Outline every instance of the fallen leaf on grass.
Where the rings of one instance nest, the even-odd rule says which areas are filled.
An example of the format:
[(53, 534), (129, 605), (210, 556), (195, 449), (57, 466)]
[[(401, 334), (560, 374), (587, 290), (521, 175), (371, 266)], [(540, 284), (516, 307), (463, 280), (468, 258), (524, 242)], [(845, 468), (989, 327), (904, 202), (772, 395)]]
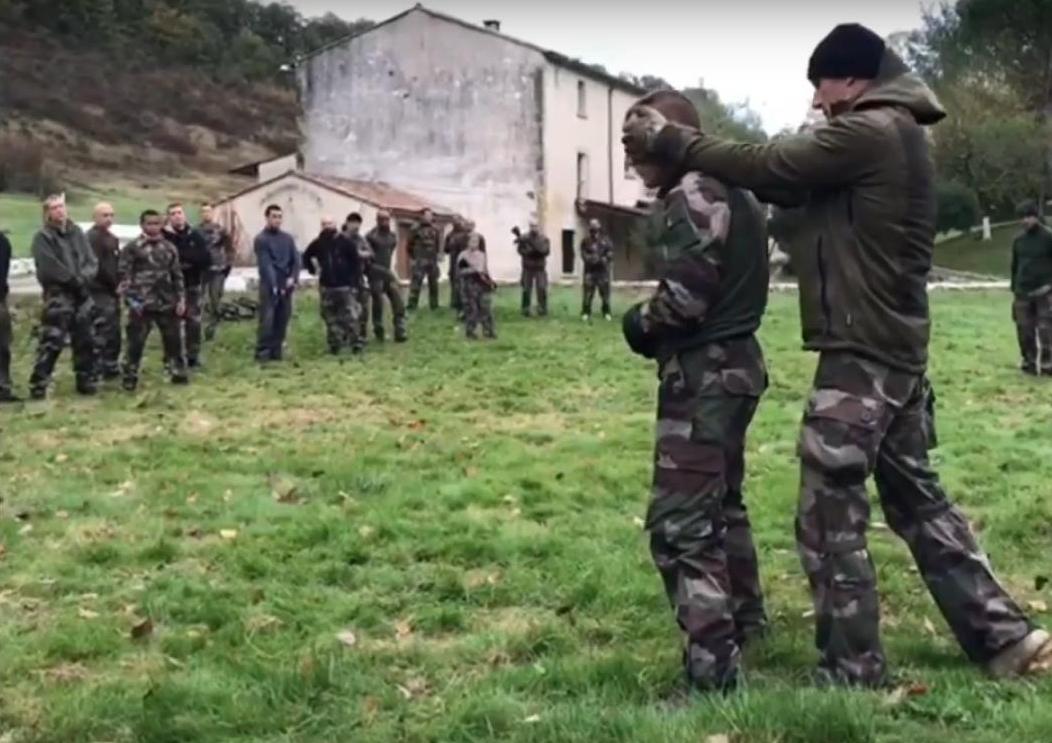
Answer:
[(99, 614), (96, 612), (88, 609), (82, 608), (78, 608), (78, 615), (83, 619), (87, 619), (89, 620), (98, 618)]
[(219, 533), (222, 539), (229, 540), (233, 540), (237, 539), (238, 535), (238, 531), (234, 529), (222, 529)]
[(354, 632), (350, 630), (346, 630), (339, 633), (336, 636), (339, 642), (349, 648), (353, 648), (357, 643), (357, 638)]
[(413, 628), (410, 620), (400, 620), (394, 624), (396, 637), (399, 642), (406, 642), (413, 636)]
[(929, 618), (925, 618), (923, 624), (925, 630), (930, 634), (934, 636), (938, 634), (937, 630), (935, 626)]
[(540, 722), (542, 718), (540, 714), (535, 714), (527, 717), (521, 721), (525, 724), (535, 724)]
[(416, 677), (409, 680), (403, 685), (399, 684), (397, 688), (406, 701), (410, 701), (427, 695), (429, 688), (427, 681), (421, 678)]
[(271, 475), (269, 479), (269, 483), (274, 500), (283, 504), (294, 504), (299, 503), (298, 488), (297, 483), (290, 478), (280, 475)]
[(909, 698), (913, 698), (927, 695), (931, 691), (927, 685), (916, 683), (897, 687), (886, 696), (883, 702), (885, 706), (891, 707), (900, 705)]
[(55, 517), (61, 520), (69, 520), (70, 514), (64, 510), (60, 510), (55, 513)]
[(152, 620), (148, 618), (136, 624), (130, 629), (130, 635), (133, 640), (140, 640), (152, 635), (154, 628)]
[(880, 531), (887, 531), (889, 528), (887, 524), (883, 522), (878, 521), (874, 521), (871, 525), (872, 529)]
[(1046, 602), (1041, 600), (1036, 600), (1028, 602), (1028, 608), (1031, 612), (1036, 613), (1048, 613), (1048, 606)]
[(257, 615), (249, 618), (246, 622), (246, 630), (251, 634), (256, 634), (278, 628), (282, 626), (282, 621), (276, 617), (268, 615)]
[(410, 422), (407, 427), (411, 430), (417, 431), (425, 428), (427, 424), (426, 420), (421, 419)]
[(368, 526), (363, 526), (358, 529), (358, 533), (363, 539), (367, 539), (373, 536), (376, 531), (374, 527)]
[(64, 453), (60, 453), (55, 456), (55, 462), (60, 464), (69, 461), (69, 456)]
[(633, 518), (633, 523), (637, 528), (641, 529), (645, 528), (645, 520), (642, 518), (637, 516)]
[(27, 524), (19, 529), (18, 534), (21, 536), (25, 536), (32, 532), (33, 528), (32, 524)]
[(88, 676), (88, 671), (85, 667), (78, 663), (72, 664), (62, 664), (46, 670), (42, 673), (48, 680), (57, 683), (68, 683), (85, 680)]
[(6, 545), (2, 543), (0, 543), (0, 560), (3, 560), (5, 558), (7, 551)]
[(706, 737), (704, 743), (731, 743), (731, 739), (728, 735), (724, 734), (719, 734)]
[(801, 616), (804, 619), (810, 619), (816, 616), (816, 611), (812, 609), (804, 612)]
[(193, 505), (197, 503), (199, 497), (199, 493), (192, 493), (187, 497), (186, 502), (189, 505)]

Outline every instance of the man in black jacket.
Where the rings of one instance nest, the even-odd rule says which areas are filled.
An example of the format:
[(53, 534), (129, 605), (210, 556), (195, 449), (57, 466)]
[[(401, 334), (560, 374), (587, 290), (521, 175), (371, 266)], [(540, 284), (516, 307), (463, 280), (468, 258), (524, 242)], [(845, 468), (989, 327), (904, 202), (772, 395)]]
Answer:
[(11, 320), (7, 305), (7, 297), (9, 289), (8, 279), (12, 249), (9, 241), (4, 233), (0, 231), (0, 403), (7, 403), (20, 402), (13, 393), (11, 385), (10, 371), (12, 332)]
[(348, 216), (345, 233), (341, 233), (337, 228), (335, 219), (327, 216), (322, 218), (320, 235), (308, 246), (303, 255), (303, 263), (308, 272), (319, 277), (319, 290), (321, 315), (326, 327), (330, 353), (337, 355), (348, 346), (356, 355), (362, 351), (364, 339), (360, 336), (359, 319), (360, 309), (355, 294), (362, 278), (361, 265), (357, 243), (362, 240), (359, 233), (362, 220), (358, 214)]
[(205, 237), (197, 230), (192, 228), (188, 223), (183, 204), (174, 203), (169, 206), (167, 211), (168, 223), (164, 231), (164, 238), (177, 248), (183, 272), (186, 297), (183, 321), (183, 348), (187, 368), (194, 369), (200, 367), (200, 354), (202, 335), (202, 303), (205, 278), (211, 266), (211, 258)]

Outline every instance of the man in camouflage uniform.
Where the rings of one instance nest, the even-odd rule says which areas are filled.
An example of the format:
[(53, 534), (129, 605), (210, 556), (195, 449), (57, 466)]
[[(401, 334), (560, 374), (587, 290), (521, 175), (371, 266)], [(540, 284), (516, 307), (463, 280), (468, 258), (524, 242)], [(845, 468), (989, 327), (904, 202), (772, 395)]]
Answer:
[(548, 278), (546, 264), (550, 249), (550, 240), (540, 232), (536, 221), (530, 221), (528, 232), (524, 235), (519, 233), (518, 228), (513, 229), (516, 239), (517, 251), (521, 258), (522, 266), (521, 284), (522, 288), (522, 314), (528, 318), (531, 313), (531, 294), (536, 290), (539, 317), (547, 315), (548, 307)]
[(30, 395), (35, 400), (45, 399), (53, 371), (68, 334), (71, 340), (77, 392), (83, 395), (94, 395), (97, 390), (95, 376), (95, 343), (93, 331), (94, 312), (90, 289), (98, 268), (98, 263), (83, 231), (68, 218), (64, 196), (49, 196), (44, 205), (45, 223), (32, 241), (32, 252), (36, 268), (36, 277), (43, 290), (43, 307), (38, 350), (30, 381)]
[(127, 328), (127, 345), (124, 364), (122, 387), (132, 393), (138, 388), (140, 366), (149, 334), (155, 324), (161, 334), (165, 363), (173, 384), (185, 386), (189, 381), (182, 351), (181, 320), (186, 308), (183, 267), (176, 247), (165, 239), (164, 220), (158, 212), (148, 209), (140, 216), (141, 236), (124, 247), (120, 255), (121, 292), (128, 307)]
[(211, 257), (205, 237), (189, 225), (183, 204), (173, 203), (167, 209), (167, 224), (164, 229), (164, 239), (177, 248), (184, 274), (185, 300), (185, 311), (182, 317), (183, 348), (187, 368), (196, 369), (201, 366), (200, 355), (202, 339), (202, 330), (204, 283), (211, 269)]
[[(657, 434), (652, 497), (646, 521), (652, 552), (685, 639), (684, 662), (689, 683), (698, 690), (727, 690), (737, 683), (742, 644), (767, 626), (756, 555), (743, 495), (745, 436), (768, 380), (762, 350), (755, 336), (767, 304), (766, 219), (752, 194), (728, 187), (701, 172), (684, 172), (655, 160), (635, 156), (632, 163), (649, 188), (658, 188), (664, 232), (661, 237), (661, 281), (652, 297), (625, 314), (624, 333), (633, 351), (658, 361), (659, 388)], [(684, 126), (699, 127), (697, 113), (690, 101), (676, 92), (665, 91), (645, 97), (638, 105), (653, 106)]]
[(96, 343), (96, 354), (97, 372), (105, 379), (110, 380), (120, 377), (121, 323), (118, 266), (120, 247), (118, 239), (110, 232), (114, 219), (114, 208), (108, 203), (99, 203), (94, 210), (94, 224), (87, 233), (87, 237), (98, 263), (98, 270), (90, 288), (94, 307), (94, 331)]
[(362, 218), (355, 213), (348, 217), (343, 233), (338, 230), (333, 217), (323, 217), (321, 225), (321, 233), (308, 247), (302, 257), (303, 265), (311, 275), (319, 275), (320, 312), (327, 331), (327, 339), (330, 353), (337, 356), (347, 347), (355, 354), (361, 354), (363, 347), (359, 322), (358, 288), (361, 280), (361, 264), (358, 249), (361, 238), (358, 232)]
[(449, 257), (449, 266), (448, 273), (450, 289), (450, 307), (457, 312), (458, 317), (464, 317), (464, 307), (458, 271), (458, 259), (461, 252), (465, 250), (469, 231), (467, 227), (467, 220), (459, 216), (454, 219), (452, 230), (445, 241), (444, 251)]
[(933, 94), (873, 32), (858, 25), (838, 26), (815, 50), (807, 72), (828, 122), (814, 131), (761, 145), (731, 143), (679, 126), (651, 107), (634, 108), (626, 119), (624, 143), (634, 158), (649, 157), (683, 170), (698, 169), (788, 207), (806, 204), (804, 232), (795, 243), (812, 246), (793, 263), (799, 277), (804, 346), (820, 353), (814, 387), (804, 417), (799, 445), (802, 473), (796, 536), (803, 564), (810, 581), (816, 614), (820, 680), (872, 687), (886, 682), (886, 662), (879, 635), (879, 607), (875, 571), (865, 539), (870, 513), (865, 483), (873, 473), (888, 525), (907, 542), (923, 578), (966, 655), (998, 677), (1047, 672), (1052, 666), (1052, 637), (1034, 626), (997, 580), (964, 515), (947, 499), (927, 453), (935, 445), (934, 396), (926, 374), (930, 325), (926, 286), (932, 261), (935, 213), (934, 171), (925, 129), (945, 116)]
[(585, 321), (590, 321), (595, 293), (597, 288), (601, 297), (603, 314), (607, 321), (611, 320), (611, 284), (610, 273), (613, 256), (613, 245), (607, 236), (603, 234), (598, 220), (592, 219), (589, 224), (589, 235), (582, 241), (581, 250), (583, 266), (583, 284), (582, 317)]
[(464, 305), (466, 337), (471, 340), (477, 339), (476, 326), (482, 325), (484, 338), (496, 339), (492, 307), (492, 294), (497, 286), (489, 274), (481, 235), (470, 230), (463, 250), (459, 252), (457, 269), (462, 281), (462, 290)]
[(1027, 374), (1052, 374), (1052, 233), (1041, 222), (1037, 205), (1030, 203), (1022, 206), (1023, 232), (1017, 236), (1013, 244), (1011, 286), (1014, 295), (1013, 312), (1022, 359), (1021, 370)]
[(11, 245), (6, 235), (0, 230), (0, 404), (20, 402), (19, 398), (13, 394), (10, 372), (12, 333), (12, 325), (7, 303), (9, 288), (8, 280), (12, 251)]
[(393, 258), (398, 244), (397, 234), (391, 229), (391, 215), (383, 210), (377, 213), (377, 224), (365, 237), (372, 255), (368, 268), (369, 289), (372, 301), (372, 317), (375, 338), (382, 343), (385, 338), (384, 319), (384, 302), (385, 296), (390, 303), (394, 326), (394, 340), (399, 343), (407, 341), (405, 322), (405, 308), (400, 292), (398, 280), (392, 269)]
[(440, 278), (439, 257), (441, 234), (433, 223), (433, 214), (430, 209), (424, 209), (421, 221), (414, 229), (409, 237), (408, 254), (411, 264), (411, 279), (408, 310), (414, 312), (418, 305), (420, 292), (425, 279), (428, 283), (429, 305), (433, 311), (439, 307), (439, 282)]
[(225, 287), (225, 283), (231, 272), (235, 256), (235, 249), (230, 232), (215, 219), (215, 209), (211, 203), (206, 202), (201, 205), (201, 221), (196, 231), (203, 236), (210, 258), (210, 266), (205, 277), (206, 309), (206, 322), (204, 334), (206, 340), (212, 340), (221, 319), (221, 309)]

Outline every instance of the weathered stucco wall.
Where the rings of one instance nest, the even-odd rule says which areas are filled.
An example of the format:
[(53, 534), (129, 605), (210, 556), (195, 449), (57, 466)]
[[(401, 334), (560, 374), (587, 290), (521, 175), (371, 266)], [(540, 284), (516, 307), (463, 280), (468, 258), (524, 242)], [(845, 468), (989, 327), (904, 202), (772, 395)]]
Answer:
[[(550, 272), (554, 277), (562, 273), (562, 242), (564, 230), (574, 230), (574, 273), (580, 273), (581, 263), (578, 247), (587, 227), (576, 210), (576, 200), (581, 198), (633, 207), (642, 193), (642, 182), (626, 173), (620, 131), (624, 115), (636, 98), (631, 94), (599, 81), (587, 78), (554, 64), (548, 64), (545, 70), (545, 140), (545, 229), (552, 242), (554, 259), (550, 264)], [(578, 161), (583, 156), (582, 188), (578, 188)]]
[(523, 226), (538, 207), (542, 162), (539, 78), (545, 60), (536, 50), (415, 11), (385, 26), (308, 59), (298, 71), (304, 111), (305, 170), (350, 178), (382, 180), (473, 218), (490, 245), (490, 269), (498, 279), (517, 276), (520, 265), (508, 230), (515, 224)]

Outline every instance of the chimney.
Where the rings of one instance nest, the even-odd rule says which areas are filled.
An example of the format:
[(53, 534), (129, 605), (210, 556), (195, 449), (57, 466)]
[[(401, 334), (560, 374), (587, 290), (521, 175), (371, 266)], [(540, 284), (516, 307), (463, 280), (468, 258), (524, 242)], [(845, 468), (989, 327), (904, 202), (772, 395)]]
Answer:
[(501, 24), (500, 20), (494, 19), (484, 20), (482, 25), (487, 29), (496, 32), (501, 32)]

